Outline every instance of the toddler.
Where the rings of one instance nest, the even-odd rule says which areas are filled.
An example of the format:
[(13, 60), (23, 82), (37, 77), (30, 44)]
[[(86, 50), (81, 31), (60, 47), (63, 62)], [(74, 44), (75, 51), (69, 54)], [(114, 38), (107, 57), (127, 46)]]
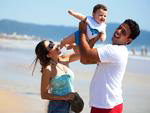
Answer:
[[(92, 16), (87, 16), (87, 17), (81, 14), (71, 10), (68, 11), (69, 14), (82, 21), (86, 19), (87, 25), (87, 39), (88, 41), (93, 38), (97, 36), (99, 36), (100, 41), (105, 41), (106, 37), (106, 23), (105, 23), (107, 15), (107, 10), (106, 6), (105, 6), (101, 4), (97, 4), (93, 9)], [(76, 46), (80, 45), (79, 44), (79, 31), (77, 31), (75, 32), (62, 40), (61, 43), (61, 47), (65, 46), (67, 44), (71, 45), (72, 44), (76, 43)]]

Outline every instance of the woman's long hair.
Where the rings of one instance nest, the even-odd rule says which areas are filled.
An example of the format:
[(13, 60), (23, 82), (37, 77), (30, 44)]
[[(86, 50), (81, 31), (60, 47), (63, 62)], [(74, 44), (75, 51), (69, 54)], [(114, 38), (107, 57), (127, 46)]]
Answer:
[(35, 50), (36, 57), (34, 61), (35, 63), (34, 62), (34, 67), (32, 72), (32, 76), (33, 74), (37, 63), (38, 59), (42, 67), (41, 70), (42, 73), (42, 69), (51, 63), (51, 58), (47, 57), (47, 55), (49, 51), (48, 51), (50, 48), (51, 50), (54, 45), (55, 44), (51, 41), (48, 42), (50, 42), (49, 45), (49, 49), (45, 47), (44, 42), (47, 40), (42, 40), (44, 41), (39, 42), (36, 47)]

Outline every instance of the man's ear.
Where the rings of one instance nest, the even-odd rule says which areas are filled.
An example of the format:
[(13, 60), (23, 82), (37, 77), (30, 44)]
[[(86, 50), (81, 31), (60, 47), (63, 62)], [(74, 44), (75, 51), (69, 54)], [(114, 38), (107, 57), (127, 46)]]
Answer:
[(126, 44), (130, 44), (132, 42), (132, 38), (128, 38), (128, 40)]

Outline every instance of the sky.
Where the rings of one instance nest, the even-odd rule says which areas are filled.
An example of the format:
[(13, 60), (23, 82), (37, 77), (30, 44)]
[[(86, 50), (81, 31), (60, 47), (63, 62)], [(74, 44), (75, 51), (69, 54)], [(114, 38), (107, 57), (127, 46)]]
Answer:
[(22, 22), (39, 24), (44, 25), (57, 25), (72, 26), (77, 27), (79, 21), (73, 17), (66, 12), (70, 9), (81, 13), (86, 16), (91, 15), (94, 5), (99, 4), (103, 4), (107, 6), (108, 10), (107, 23), (114, 22), (118, 23), (122, 23), (124, 20), (129, 18), (133, 19), (139, 23), (141, 29), (150, 31), (150, 12), (149, 14), (150, 8), (150, 0), (0, 0), (0, 20), (3, 19), (9, 19), (16, 20)]

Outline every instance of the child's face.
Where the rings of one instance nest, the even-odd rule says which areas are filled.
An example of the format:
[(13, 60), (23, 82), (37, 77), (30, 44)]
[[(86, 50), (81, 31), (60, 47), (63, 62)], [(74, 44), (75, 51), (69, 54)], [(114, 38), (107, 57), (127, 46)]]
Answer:
[(95, 13), (93, 13), (93, 17), (97, 23), (102, 24), (100, 23), (105, 23), (107, 15), (107, 11), (106, 11), (102, 9), (98, 9), (98, 11), (97, 9)]

